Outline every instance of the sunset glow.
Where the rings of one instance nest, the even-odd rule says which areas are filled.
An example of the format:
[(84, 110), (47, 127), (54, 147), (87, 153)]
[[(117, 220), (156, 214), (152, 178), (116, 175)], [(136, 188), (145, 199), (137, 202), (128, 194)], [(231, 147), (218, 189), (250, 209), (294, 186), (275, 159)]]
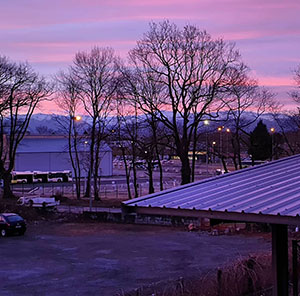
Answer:
[(219, 0), (213, 1), (207, 0), (145, 1), (129, 0), (100, 1), (90, 0), (86, 1), (70, 0), (61, 1), (57, 0), (49, 1), (29, 0), (25, 3), (20, 0), (13, 1), (2, 1), (0, 13), (0, 54), (5, 55), (16, 61), (27, 61), (32, 64), (35, 69), (44, 75), (52, 75), (70, 65), (76, 52), (83, 50), (89, 50), (95, 45), (103, 47), (109, 46), (115, 49), (116, 53), (125, 58), (127, 53), (143, 35), (148, 30), (150, 21), (159, 21), (167, 19), (181, 26), (188, 24), (194, 24), (210, 33), (215, 38), (221, 37), (228, 41), (235, 42), (245, 62), (252, 69), (254, 76), (260, 84), (271, 88), (286, 105), (293, 104), (286, 93), (293, 88), (292, 70), (300, 63), (300, 21), (299, 17), (300, 7), (300, 2), (292, 0), (283, 1), (275, 0), (270, 0), (262, 2), (258, 0)]

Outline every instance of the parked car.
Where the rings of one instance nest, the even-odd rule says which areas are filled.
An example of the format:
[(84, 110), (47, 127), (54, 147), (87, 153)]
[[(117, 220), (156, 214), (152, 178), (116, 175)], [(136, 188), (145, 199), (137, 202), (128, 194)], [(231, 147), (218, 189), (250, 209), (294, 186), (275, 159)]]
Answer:
[(217, 169), (215, 173), (217, 175), (222, 175), (230, 172), (228, 169), (227, 173), (225, 170), (221, 169)]
[(28, 206), (33, 207), (47, 208), (51, 207), (54, 208), (60, 204), (60, 202), (58, 201), (56, 201), (55, 197), (49, 197), (31, 196), (22, 196), (24, 197), (20, 197), (17, 201), (17, 204), (20, 205)]
[(24, 234), (26, 230), (26, 223), (24, 219), (20, 216), (18, 214), (12, 213), (1, 213), (0, 216), (0, 234), (3, 238), (4, 237), (10, 234), (17, 233), (20, 235)]

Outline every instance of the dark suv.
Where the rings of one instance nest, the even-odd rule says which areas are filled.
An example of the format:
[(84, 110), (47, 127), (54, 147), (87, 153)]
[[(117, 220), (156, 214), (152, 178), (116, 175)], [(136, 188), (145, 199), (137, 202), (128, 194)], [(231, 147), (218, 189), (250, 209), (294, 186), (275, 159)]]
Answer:
[(4, 237), (8, 235), (8, 234), (17, 233), (21, 235), (25, 234), (26, 228), (26, 223), (22, 217), (14, 213), (1, 213), (0, 216), (0, 235)]

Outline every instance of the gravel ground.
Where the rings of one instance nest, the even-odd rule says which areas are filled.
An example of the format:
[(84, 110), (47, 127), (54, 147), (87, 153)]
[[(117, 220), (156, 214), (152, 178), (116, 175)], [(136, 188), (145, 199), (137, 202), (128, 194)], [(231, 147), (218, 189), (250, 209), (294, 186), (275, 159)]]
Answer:
[(118, 292), (132, 289), (155, 282), (193, 276), (230, 262), (238, 257), (262, 251), (270, 250), (270, 243), (260, 237), (232, 236), (213, 236), (203, 233), (190, 232), (166, 227), (134, 225), (89, 223), (48, 223), (30, 224), (24, 237), (16, 236), (0, 238), (0, 295), (89, 295), (113, 295)]

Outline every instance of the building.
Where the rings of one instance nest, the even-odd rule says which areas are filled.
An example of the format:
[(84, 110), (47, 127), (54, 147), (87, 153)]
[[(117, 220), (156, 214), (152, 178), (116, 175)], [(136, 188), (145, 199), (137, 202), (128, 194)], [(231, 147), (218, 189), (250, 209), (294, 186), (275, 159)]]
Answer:
[[(42, 136), (26, 136), (21, 142), (17, 149), (15, 163), (14, 171), (56, 171), (71, 170), (74, 177), (74, 175), (68, 150), (68, 138), (65, 136), (59, 136), (55, 135), (51, 136)], [(110, 147), (105, 143), (103, 143), (100, 153), (101, 162), (100, 163), (99, 176), (110, 176), (113, 174), (112, 151)], [(89, 154), (87, 140), (78, 146), (78, 153), (80, 158), (81, 168), (81, 173), (82, 177), (86, 177), (89, 166)]]

